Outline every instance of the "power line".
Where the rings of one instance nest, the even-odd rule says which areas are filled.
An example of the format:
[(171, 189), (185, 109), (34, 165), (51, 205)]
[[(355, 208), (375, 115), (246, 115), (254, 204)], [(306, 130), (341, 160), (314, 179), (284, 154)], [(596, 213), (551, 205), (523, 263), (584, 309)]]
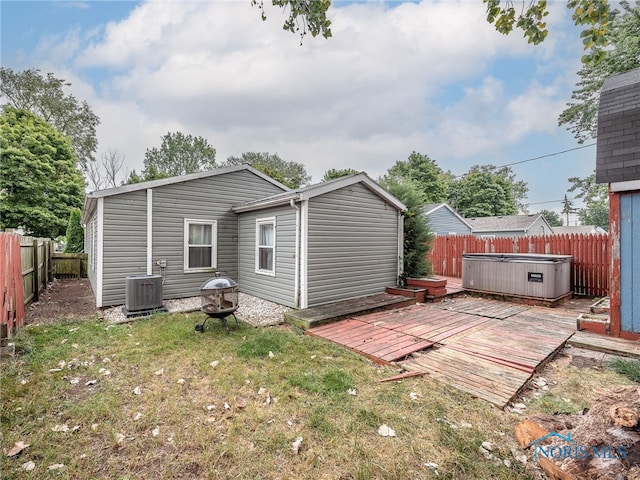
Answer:
[[(502, 165), (494, 167), (497, 169), (517, 165), (533, 161), (551, 157), (567, 153), (594, 146), (596, 145), (596, 142), (592, 143), (552, 153), (542, 155), (515, 162)], [(467, 173), (455, 176), (455, 178), (459, 178), (468, 175)]]
[[(565, 201), (564, 197), (563, 199), (550, 201), (546, 201), (538, 202), (523, 204), (523, 205), (527, 206), (543, 204), (554, 203), (564, 202)], [(576, 198), (578, 197), (574, 197), (572, 198), (567, 198), (566, 200), (570, 201), (578, 199)]]
[(582, 149), (596, 145), (595, 141), (594, 143), (588, 144), (561, 151), (543, 155), (508, 164), (502, 165), (495, 168), (501, 168), (516, 165), (533, 161), (541, 159), (559, 155), (570, 152)]

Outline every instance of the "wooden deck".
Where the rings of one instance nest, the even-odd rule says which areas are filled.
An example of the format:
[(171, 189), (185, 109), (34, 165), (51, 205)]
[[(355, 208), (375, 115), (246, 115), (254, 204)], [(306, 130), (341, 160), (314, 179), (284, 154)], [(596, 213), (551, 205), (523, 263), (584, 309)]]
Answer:
[(636, 341), (606, 336), (598, 334), (582, 331), (578, 331), (569, 339), (568, 344), (575, 347), (602, 352), (615, 355), (640, 359), (640, 342)]
[(426, 373), (469, 393), (503, 407), (516, 395), (533, 373), (557, 351), (575, 331), (575, 314), (545, 308), (529, 307), (491, 300), (474, 298), (466, 298), (443, 304), (418, 304), (397, 310), (374, 313), (307, 330), (307, 334), (317, 336), (342, 345), (381, 363), (387, 363), (405, 359), (400, 363), (408, 371)]
[(366, 314), (374, 312), (400, 308), (406, 306), (416, 304), (416, 299), (383, 293), (381, 294), (371, 295), (357, 298), (309, 308), (297, 310), (291, 310), (285, 314), (285, 321), (290, 324), (304, 330), (354, 316)]

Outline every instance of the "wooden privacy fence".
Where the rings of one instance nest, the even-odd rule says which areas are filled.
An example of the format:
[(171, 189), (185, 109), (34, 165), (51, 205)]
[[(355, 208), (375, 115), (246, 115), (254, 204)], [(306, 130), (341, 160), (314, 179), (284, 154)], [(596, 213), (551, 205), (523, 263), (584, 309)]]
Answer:
[(432, 265), (434, 274), (462, 278), (462, 253), (527, 253), (571, 255), (571, 288), (575, 294), (593, 297), (608, 296), (610, 255), (608, 235), (580, 235), (572, 234), (568, 235), (482, 239), (473, 235), (463, 236), (438, 236), (433, 240), (429, 258)]
[(0, 317), (0, 330), (2, 333), (1, 337), (11, 336), (16, 329), (22, 326), (24, 318), (24, 299), (23, 284), (21, 266), (21, 237), (16, 234), (6, 234), (0, 232), (0, 304), (1, 308)]
[(25, 307), (31, 302), (39, 300), (40, 292), (45, 289), (54, 276), (58, 278), (76, 278), (87, 277), (87, 253), (66, 254), (54, 252), (54, 243), (51, 239), (34, 238), (13, 233), (0, 233), (0, 305), (2, 309), (0, 313), (0, 322), (1, 330), (4, 335), (10, 336), (23, 325)]

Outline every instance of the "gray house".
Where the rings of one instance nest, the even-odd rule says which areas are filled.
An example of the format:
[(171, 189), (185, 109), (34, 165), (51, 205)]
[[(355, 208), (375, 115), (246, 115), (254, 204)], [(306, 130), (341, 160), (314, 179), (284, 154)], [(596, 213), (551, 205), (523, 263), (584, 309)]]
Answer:
[(89, 278), (99, 307), (124, 304), (126, 276), (157, 273), (163, 275), (163, 295), (165, 299), (198, 296), (200, 285), (217, 270), (239, 282), (241, 291), (285, 305), (300, 308), (384, 291), (386, 285), (395, 284), (402, 264), (403, 222), (404, 205), (363, 173), (292, 191), (269, 177), (248, 166), (238, 166), (92, 192), (85, 199), (83, 222), (86, 226), (85, 249), (89, 256)]
[(424, 214), (429, 224), (431, 231), (438, 236), (457, 235), (468, 235), (472, 234), (472, 228), (469, 223), (446, 203), (437, 203), (424, 206)]
[(484, 238), (507, 237), (519, 237), (549, 235), (555, 232), (541, 214), (521, 215), (500, 216), (486, 217), (466, 218), (466, 220), (471, 226), (473, 230), (473, 234)]

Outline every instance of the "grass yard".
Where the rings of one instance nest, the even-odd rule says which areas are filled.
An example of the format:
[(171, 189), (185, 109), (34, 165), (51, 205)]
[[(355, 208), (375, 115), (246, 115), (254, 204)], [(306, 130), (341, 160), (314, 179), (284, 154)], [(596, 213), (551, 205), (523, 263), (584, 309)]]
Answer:
[[(194, 327), (203, 315), (159, 315), (123, 326), (94, 321), (66, 323), (23, 328), (15, 339), (20, 355), (1, 361), (1, 444), (0, 478), (209, 479), (531, 479), (524, 465), (515, 460), (511, 451), (517, 447), (512, 428), (522, 417), (508, 414), (482, 401), (424, 377), (378, 384), (377, 380), (397, 374), (397, 369), (379, 366), (334, 344), (301, 335), (285, 327), (257, 329), (242, 323), (227, 335), (219, 322), (209, 320), (205, 334), (195, 334)], [(589, 403), (602, 386), (631, 382), (615, 372), (588, 370), (588, 382), (583, 371), (567, 366), (557, 378), (559, 383), (530, 405), (529, 414), (567, 404), (576, 411)], [(511, 464), (485, 458), (479, 449), (484, 440), (493, 443), (493, 454)], [(18, 456), (6, 457), (6, 453), (18, 440), (30, 444)], [(380, 437), (378, 429), (383, 423), (395, 430), (396, 437)], [(302, 437), (297, 454), (292, 445)], [(33, 470), (24, 470), (33, 461)], [(48, 466), (62, 464), (52, 471)]]

